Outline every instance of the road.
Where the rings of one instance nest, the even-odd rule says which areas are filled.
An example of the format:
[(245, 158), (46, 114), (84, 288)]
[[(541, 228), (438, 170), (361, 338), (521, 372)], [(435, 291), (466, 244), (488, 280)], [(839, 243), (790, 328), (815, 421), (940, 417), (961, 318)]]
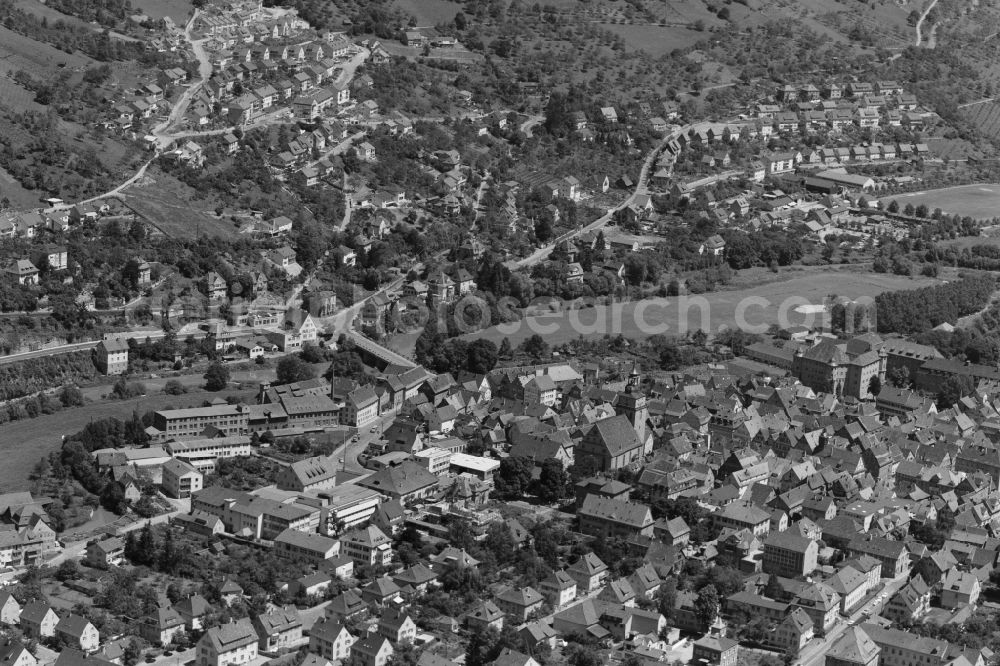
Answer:
[(531, 116), (523, 123), (522, 123), (519, 129), (527, 138), (533, 137), (532, 128), (540, 124), (544, 121), (544, 116)]
[(185, 39), (191, 44), (192, 49), (199, 64), (199, 80), (190, 83), (171, 109), (166, 119), (153, 129), (151, 133), (156, 139), (156, 147), (158, 151), (167, 149), (174, 142), (174, 137), (166, 131), (181, 120), (194, 96), (211, 75), (213, 67), (203, 47), (204, 40), (194, 40), (192, 34), (193, 27), (200, 11), (196, 9), (184, 30)]
[(405, 279), (405, 277), (400, 277), (384, 286), (377, 291), (357, 301), (352, 305), (341, 310), (330, 316), (317, 320), (317, 327), (321, 330), (331, 330), (337, 332), (353, 332), (353, 322), (367, 300), (380, 293), (385, 293), (399, 288)]
[[(46, 349), (26, 352), (4, 356), (0, 356), (0, 365), (35, 358), (91, 349), (99, 344), (99, 340), (80, 342), (63, 345)], [(151, 339), (157, 339), (164, 336), (162, 329), (143, 329), (122, 333), (123, 336), (144, 340), (147, 336)]]
[[(117, 195), (144, 176), (148, 168), (161, 151), (167, 149), (175, 140), (222, 135), (233, 131), (235, 126), (212, 130), (167, 132), (169, 128), (180, 120), (191, 100), (200, 88), (201, 84), (211, 75), (212, 65), (203, 47), (204, 40), (192, 40), (191, 31), (197, 16), (197, 11), (186, 26), (185, 33), (199, 62), (200, 81), (191, 84), (172, 107), (167, 117), (150, 132), (156, 139), (155, 145), (156, 155), (141, 166), (133, 176), (113, 189), (77, 203), (88, 203)], [(369, 50), (363, 48), (346, 63), (335, 81), (336, 85), (342, 85), (352, 79), (356, 70), (370, 54)], [(243, 129), (246, 130), (271, 124), (288, 122), (288, 109), (282, 108), (270, 114), (262, 115)], [(46, 212), (69, 209), (74, 205), (64, 203), (46, 210)]]
[(346, 151), (354, 142), (359, 140), (365, 136), (365, 132), (361, 131), (349, 136), (345, 139), (331, 148), (322, 153), (318, 159), (307, 162), (308, 166), (314, 166), (319, 163), (322, 159), (339, 155)]
[[(649, 172), (658, 156), (674, 134), (673, 133), (663, 138), (661, 142), (649, 152), (642, 165), (635, 189), (631, 195), (617, 206), (604, 215), (585, 226), (563, 235), (552, 242), (540, 248), (528, 256), (519, 260), (508, 264), (511, 270), (528, 268), (538, 263), (548, 256), (554, 246), (558, 243), (604, 227), (612, 218), (615, 213), (631, 205), (639, 195), (648, 194), (647, 183)], [(679, 132), (686, 132), (689, 127), (683, 127)]]
[[(81, 202), (82, 204), (89, 203), (102, 199), (114, 196), (119, 194), (125, 189), (139, 180), (144, 176), (148, 168), (152, 163), (155, 157), (142, 165), (136, 173), (126, 181), (109, 191)], [(61, 204), (59, 208), (71, 208), (66, 204)]]
[[(921, 14), (915, 26), (916, 35), (915, 46), (920, 47), (923, 42), (922, 27), (925, 20), (929, 14), (937, 4), (938, 0), (932, 0), (925, 10)], [(929, 48), (933, 48), (932, 44)]]
[(823, 666), (826, 654), (830, 648), (847, 630), (853, 624), (860, 623), (863, 614), (867, 611), (877, 614), (883, 606), (908, 580), (908, 574), (904, 574), (886, 583), (879, 595), (867, 602), (850, 615), (846, 622), (841, 618), (837, 625), (821, 639), (815, 639), (801, 652), (795, 662), (796, 666)]

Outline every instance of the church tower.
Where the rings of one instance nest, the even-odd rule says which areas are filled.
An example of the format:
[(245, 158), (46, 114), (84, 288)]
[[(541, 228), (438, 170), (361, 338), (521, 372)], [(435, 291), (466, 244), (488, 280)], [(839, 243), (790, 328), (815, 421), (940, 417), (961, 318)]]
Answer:
[(630, 371), (625, 388), (625, 392), (618, 395), (614, 405), (616, 414), (626, 416), (636, 432), (640, 441), (645, 444), (647, 433), (647, 423), (649, 416), (646, 396), (642, 392), (639, 386), (640, 382), (640, 377), (638, 365), (634, 362)]

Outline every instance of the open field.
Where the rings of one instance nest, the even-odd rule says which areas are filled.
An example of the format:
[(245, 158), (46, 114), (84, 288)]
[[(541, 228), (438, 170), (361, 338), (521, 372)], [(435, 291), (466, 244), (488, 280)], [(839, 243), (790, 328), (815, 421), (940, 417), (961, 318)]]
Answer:
[(176, 25), (181, 26), (185, 25), (193, 7), (191, 0), (132, 0), (132, 6), (137, 12), (144, 14), (155, 20), (170, 17)]
[(129, 418), (133, 409), (141, 413), (170, 407), (198, 406), (204, 401), (236, 394), (247, 400), (252, 399), (255, 391), (237, 392), (228, 391), (213, 393), (202, 391), (193, 392), (181, 396), (153, 395), (135, 400), (96, 403), (63, 411), (50, 415), (3, 424), (0, 428), (0, 451), (4, 464), (0, 472), (0, 486), (6, 492), (27, 490), (30, 486), (29, 474), (40, 458), (61, 447), (61, 436), (72, 434), (80, 430), (92, 420), (110, 417)]
[(984, 103), (972, 105), (963, 109), (961, 113), (987, 137), (994, 138), (1000, 137), (1000, 105), (996, 102), (984, 102)]
[(38, 206), (41, 198), (45, 192), (34, 191), (26, 189), (4, 169), (0, 166), (0, 200), (5, 198), (9, 200), (11, 208), (16, 209), (24, 209)]
[(463, 6), (459, 3), (448, 0), (396, 0), (395, 7), (415, 17), (417, 21), (417, 25), (422, 27), (451, 22), (457, 13), (463, 10)]
[(41, 19), (44, 19), (50, 22), (61, 21), (65, 24), (71, 26), (78, 28), (84, 28), (95, 31), (98, 27), (90, 24), (76, 17), (61, 12), (48, 6), (39, 0), (16, 0), (15, 6)]
[(95, 62), (89, 57), (78, 52), (71, 54), (61, 51), (50, 45), (38, 42), (0, 26), (0, 73), (4, 74), (24, 68), (35, 76), (50, 75), (57, 71), (59, 64), (63, 63), (68, 68), (87, 67)]
[(226, 238), (236, 238), (236, 230), (230, 221), (217, 219), (207, 212), (214, 209), (214, 201), (207, 199), (195, 199), (193, 190), (173, 177), (151, 168), (140, 182), (127, 188), (121, 196), (122, 201), (167, 236), (179, 238), (196, 238), (202, 235), (218, 236)]
[(821, 309), (824, 298), (832, 294), (853, 299), (874, 296), (885, 291), (911, 289), (936, 284), (939, 280), (879, 274), (843, 272), (830, 270), (749, 288), (687, 296), (650, 299), (527, 318), (521, 321), (494, 327), (464, 337), (470, 339), (487, 338), (499, 343), (507, 336), (515, 346), (535, 333), (541, 334), (549, 344), (560, 344), (576, 338), (620, 334), (632, 338), (644, 338), (654, 334), (680, 335), (702, 328), (716, 334), (723, 326), (732, 327), (738, 323), (752, 332), (763, 332), (770, 324), (819, 326), (826, 319)]
[(939, 207), (946, 213), (972, 217), (976, 219), (990, 219), (1000, 214), (1000, 184), (975, 184), (892, 196), (902, 207), (909, 203), (917, 206), (924, 203), (931, 211)]
[(628, 49), (635, 50), (642, 50), (657, 58), (674, 50), (687, 48), (706, 38), (705, 32), (679, 26), (631, 25), (627, 24), (601, 24), (601, 27), (623, 38)]
[(35, 94), (22, 86), (6, 75), (0, 73), (0, 104), (5, 108), (18, 112), (45, 112), (47, 107), (35, 102)]

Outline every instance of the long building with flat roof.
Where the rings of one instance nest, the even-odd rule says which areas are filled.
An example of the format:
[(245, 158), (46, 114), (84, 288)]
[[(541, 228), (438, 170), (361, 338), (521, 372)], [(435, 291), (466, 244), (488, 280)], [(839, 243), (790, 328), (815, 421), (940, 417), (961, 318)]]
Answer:
[(208, 427), (213, 427), (227, 436), (246, 435), (248, 424), (248, 413), (245, 405), (227, 405), (155, 411), (153, 426), (159, 434), (155, 439), (180, 438), (200, 438)]

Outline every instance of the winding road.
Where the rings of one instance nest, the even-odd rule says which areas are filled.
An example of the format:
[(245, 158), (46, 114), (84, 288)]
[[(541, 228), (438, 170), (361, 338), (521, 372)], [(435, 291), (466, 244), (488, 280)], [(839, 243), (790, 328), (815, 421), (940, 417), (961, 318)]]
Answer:
[(678, 132), (682, 133), (688, 130), (690, 126), (685, 126), (678, 131), (665, 136), (648, 154), (642, 165), (635, 189), (631, 195), (604, 215), (583, 227), (579, 228), (561, 236), (552, 242), (538, 249), (528, 256), (516, 261), (507, 264), (512, 270), (528, 268), (538, 263), (548, 256), (557, 243), (574, 238), (582, 234), (602, 228), (610, 221), (615, 213), (628, 207), (642, 194), (648, 194), (647, 184), (649, 173), (657, 157), (668, 143)]
[[(932, 0), (920, 16), (915, 26), (916, 35), (915, 46), (920, 47), (923, 43), (922, 27), (927, 17), (936, 5), (939, 0)], [(933, 48), (933, 41), (928, 41), (928, 48)]]

